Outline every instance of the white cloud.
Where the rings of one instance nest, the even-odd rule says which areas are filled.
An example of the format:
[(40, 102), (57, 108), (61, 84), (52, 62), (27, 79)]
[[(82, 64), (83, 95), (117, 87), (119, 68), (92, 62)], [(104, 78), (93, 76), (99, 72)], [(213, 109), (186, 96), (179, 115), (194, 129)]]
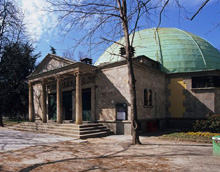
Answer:
[(17, 0), (18, 3), (21, 7), (22, 11), (23, 11), (25, 16), (24, 21), (26, 25), (27, 31), (30, 37), (33, 41), (39, 41), (43, 34), (47, 33), (49, 34), (55, 29), (57, 18), (54, 14), (50, 13), (47, 13), (47, 12), (43, 10), (48, 4), (43, 0)]
[[(25, 19), (24, 20), (26, 24), (28, 34), (33, 41), (39, 41), (41, 38), (43, 34), (48, 34), (46, 35), (50, 36), (56, 32), (57, 32), (57, 26), (57, 16), (53, 13), (46, 13), (48, 12), (42, 10), (48, 6), (48, 3), (43, 0), (16, 0), (21, 7), (21, 8), (25, 15)], [(200, 6), (206, 0), (179, 0), (180, 4), (184, 6), (188, 9), (189, 8), (193, 8)], [(209, 5), (219, 0), (212, 0), (206, 5)], [(92, 22), (88, 22), (88, 24), (86, 28), (89, 28)], [(67, 28), (71, 26), (67, 25), (64, 27)], [(176, 0), (171, 0), (174, 1)]]

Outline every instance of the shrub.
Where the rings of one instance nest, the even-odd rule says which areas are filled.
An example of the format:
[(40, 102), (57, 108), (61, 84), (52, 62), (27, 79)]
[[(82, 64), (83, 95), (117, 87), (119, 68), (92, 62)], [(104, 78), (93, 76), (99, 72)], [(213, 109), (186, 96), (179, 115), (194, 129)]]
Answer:
[(216, 132), (220, 132), (220, 115), (218, 114), (211, 114), (211, 115), (209, 114), (206, 120), (197, 120), (193, 125), (194, 130), (197, 131), (203, 131)]

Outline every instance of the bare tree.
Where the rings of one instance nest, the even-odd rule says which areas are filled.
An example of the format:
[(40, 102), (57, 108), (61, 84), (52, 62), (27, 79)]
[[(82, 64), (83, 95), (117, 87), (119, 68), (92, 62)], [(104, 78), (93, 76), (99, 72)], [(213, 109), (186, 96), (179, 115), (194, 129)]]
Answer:
[[(157, 27), (159, 27), (161, 23), (162, 17), (163, 12), (170, 2), (170, 0), (159, 1), (143, 0), (145, 1), (137, 0), (133, 1), (125, 0), (107, 0), (103, 2), (99, 0), (85, 1), (86, 0), (72, 1), (60, 0), (55, 2), (48, 0), (47, 1), (52, 5), (49, 11), (59, 13), (59, 24), (61, 24), (61, 28), (64, 33), (69, 33), (75, 29), (79, 29), (82, 33), (84, 29), (84, 34), (78, 42), (76, 46), (83, 42), (89, 42), (91, 38), (91, 35), (96, 37), (98, 32), (98, 36), (100, 39), (95, 38), (96, 42), (95, 45), (105, 42), (111, 43), (115, 43), (124, 48), (125, 52), (124, 58), (125, 58), (127, 62), (129, 81), (131, 100), (132, 132), (132, 144), (140, 144), (139, 136), (138, 131), (138, 117), (137, 113), (135, 79), (132, 60), (133, 52), (133, 40), (135, 36), (135, 32), (141, 28), (139, 22), (141, 19), (143, 22), (143, 18), (149, 20), (150, 13), (154, 14), (158, 12), (159, 16), (159, 22)], [(206, 0), (200, 7), (197, 12), (193, 15), (192, 20), (208, 2), (210, 0)], [(174, 0), (178, 7), (182, 9), (187, 12), (185, 8), (180, 4), (179, 0)], [(114, 41), (124, 36), (124, 43)], [(87, 23), (92, 23), (92, 27), (90, 24)]]
[(69, 49), (67, 50), (65, 50), (62, 54), (63, 57), (74, 60), (74, 53)]
[[(204, 0), (204, 2), (202, 2), (202, 3), (198, 8), (196, 12), (194, 13), (190, 19), (192, 21), (200, 14), (198, 13), (202, 13), (201, 12), (207, 5), (210, 1), (211, 0)], [(206, 33), (213, 31), (215, 29), (220, 26), (220, 21), (217, 21), (213, 28), (209, 31)], [(215, 2), (219, 3), (217, 4), (220, 4), (220, 1), (219, 0)]]
[(206, 5), (210, 0), (206, 0), (206, 1), (202, 3), (202, 4), (196, 12), (191, 18), (190, 20), (192, 21), (200, 12)]
[[(159, 28), (162, 19), (162, 15), (164, 12), (166, 7), (170, 5), (170, 0), (158, 0), (154, 1), (150, 0), (81, 0), (60, 0), (54, 1), (50, 0), (46, 0), (51, 5), (46, 9), (50, 12), (57, 13), (59, 16), (59, 25), (63, 33), (69, 33), (78, 29), (83, 36), (77, 40), (76, 44), (77, 46), (82, 43), (89, 42), (91, 47), (91, 37), (93, 37), (92, 41), (93, 45), (103, 44), (103, 42), (108, 43), (115, 43), (125, 50), (125, 54), (123, 56), (127, 62), (128, 74), (129, 80), (131, 110), (132, 130), (132, 144), (140, 144), (138, 129), (138, 119), (136, 99), (136, 89), (135, 84), (136, 82), (134, 73), (132, 57), (134, 53), (133, 41), (135, 36), (136, 31), (140, 30), (143, 27), (147, 28), (146, 23), (149, 23), (151, 15), (155, 15), (159, 17), (159, 22), (158, 26)], [(179, 8), (183, 8), (185, 10), (178, 0), (172, 1), (172, 3), (176, 3)], [(207, 4), (209, 0), (205, 0), (207, 1), (200, 7), (203, 8)], [(118, 42), (116, 41), (123, 37), (124, 42)], [(197, 13), (201, 12), (199, 9)]]
[(25, 28), (24, 27), (23, 19), (24, 17), (17, 7), (17, 6), (13, 0), (1, 0), (0, 3), (0, 57), (3, 47), (11, 42), (16, 42), (22, 40), (24, 37), (25, 39), (24, 32)]
[[(147, 20), (151, 12), (155, 13), (158, 8), (163, 7), (164, 3), (152, 2), (149, 0), (104, 0), (89, 0), (91, 1), (81, 0), (70, 1), (64, 0), (53, 1), (51, 0), (47, 0), (51, 6), (47, 9), (51, 12), (57, 12), (59, 15), (59, 23), (61, 26), (62, 31), (68, 33), (75, 29), (81, 30), (81, 33), (85, 33), (78, 42), (79, 43), (84, 42), (82, 41), (88, 42), (88, 39), (91, 39), (91, 35), (95, 37), (99, 37), (99, 39), (95, 39), (97, 44), (103, 43), (105, 41), (112, 43), (115, 43), (122, 47), (125, 51), (125, 55), (123, 56), (127, 62), (128, 74), (129, 81), (131, 110), (132, 130), (132, 144), (140, 144), (138, 128), (138, 119), (136, 97), (136, 89), (135, 84), (136, 82), (134, 73), (132, 57), (134, 52), (133, 44), (133, 40), (135, 35), (135, 31), (140, 29), (139, 21), (143, 18)], [(124, 43), (120, 43), (114, 40), (124, 37)]]
[[(5, 47), (11, 43), (16, 43), (19, 41), (26, 40), (25, 33), (24, 35), (25, 30), (23, 20), (23, 14), (19, 10), (15, 4), (16, 3), (12, 0), (1, 0), (0, 3), (0, 67), (1, 65), (1, 61), (4, 47)], [(0, 126), (4, 126), (3, 122), (2, 117), (3, 114), (0, 114)], [(0, 84), (1, 86), (3, 81), (4, 82), (1, 72), (0, 75)], [(0, 96), (0, 97), (4, 96), (1, 91)]]

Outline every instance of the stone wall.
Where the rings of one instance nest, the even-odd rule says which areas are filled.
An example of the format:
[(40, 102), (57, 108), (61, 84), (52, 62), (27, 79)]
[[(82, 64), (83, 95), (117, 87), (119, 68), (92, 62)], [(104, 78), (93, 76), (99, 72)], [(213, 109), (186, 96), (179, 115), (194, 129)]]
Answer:
[(213, 111), (217, 114), (220, 114), (220, 89), (216, 89), (215, 92), (215, 110)]
[[(137, 103), (138, 115), (138, 119), (141, 120), (156, 119), (163, 118), (166, 116), (165, 107), (165, 76), (163, 73), (156, 70), (152, 70), (148, 67), (144, 66), (139, 66), (135, 65), (135, 76), (137, 81), (136, 83)], [(152, 105), (150, 106), (145, 106), (144, 103), (144, 89), (151, 90), (152, 92)]]
[[(126, 65), (123, 65), (114, 67), (110, 68), (99, 70), (96, 77), (96, 83), (97, 87), (96, 92), (96, 111), (97, 117), (95, 118), (101, 121), (115, 121), (116, 119), (116, 108), (115, 110), (116, 103), (126, 103), (128, 106), (128, 114), (130, 114), (130, 99), (128, 83), (128, 74)], [(128, 115), (128, 120), (130, 120), (130, 115)]]
[(216, 94), (215, 93), (215, 89), (211, 88), (198, 88), (192, 89), (192, 81), (191, 77), (189, 78), (184, 78), (184, 82), (186, 83), (187, 87), (188, 88), (184, 91), (185, 97), (186, 95), (186, 100), (184, 104), (186, 108), (184, 115), (185, 118), (204, 118), (208, 113), (216, 111), (215, 110), (215, 98)]
[[(176, 74), (175, 76), (169, 77), (168, 78), (168, 85), (170, 84), (172, 79), (173, 80), (178, 79), (180, 85), (182, 82), (186, 87), (182, 88), (184, 89), (179, 90), (184, 97), (183, 101), (182, 102), (182, 109), (184, 109), (183, 115), (181, 116), (173, 116), (168, 110), (167, 112), (168, 122), (167, 127), (170, 128), (191, 128), (193, 123), (197, 119), (202, 119), (206, 118), (206, 115), (210, 113), (220, 113), (220, 89), (218, 88), (214, 88), (210, 87), (206, 88), (192, 88), (192, 76), (203, 76), (203, 73), (195, 73), (191, 76), (190, 74)], [(168, 88), (168, 97), (171, 95), (172, 91), (176, 91), (177, 90), (172, 90)], [(168, 105), (169, 109), (173, 106), (172, 101), (171, 103), (169, 99)]]
[[(97, 87), (96, 92), (96, 111), (97, 119), (117, 134), (131, 134), (131, 126), (130, 101), (130, 97), (128, 81), (128, 73), (126, 64), (122, 65), (102, 69), (97, 73), (96, 82)], [(137, 81), (136, 86), (137, 97), (138, 119), (144, 124), (141, 126), (146, 126), (146, 120), (164, 118), (166, 114), (165, 111), (165, 75), (162, 73), (154, 69), (150, 69), (145, 65), (139, 63), (135, 63), (134, 66), (135, 76)], [(116, 103), (126, 103), (128, 106), (128, 116), (127, 120), (119, 121), (116, 120)], [(144, 89), (146, 88), (152, 90), (152, 106), (144, 106)], [(146, 128), (142, 129), (146, 131)]]

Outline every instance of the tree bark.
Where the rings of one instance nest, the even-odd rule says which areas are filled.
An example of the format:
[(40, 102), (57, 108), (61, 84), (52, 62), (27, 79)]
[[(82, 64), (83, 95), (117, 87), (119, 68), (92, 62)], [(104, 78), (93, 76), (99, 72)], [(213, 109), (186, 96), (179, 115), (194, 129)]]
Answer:
[(3, 120), (3, 118), (1, 114), (0, 115), (0, 126), (3, 127), (4, 127)]
[[(126, 0), (122, 0), (122, 6), (120, 11), (124, 35), (125, 41), (126, 60), (127, 61), (128, 73), (129, 84), (130, 94), (131, 112), (131, 116), (132, 126), (131, 124), (132, 130), (132, 144), (141, 144), (139, 137), (138, 124), (137, 110), (136, 95), (136, 85), (135, 87), (136, 82), (133, 67), (132, 55), (133, 56), (132, 48), (129, 37), (128, 25), (127, 12), (127, 4)], [(120, 8), (120, 5), (119, 6)]]
[(138, 122), (137, 112), (136, 95), (136, 82), (134, 74), (133, 65), (132, 57), (131, 54), (130, 54), (127, 60), (128, 71), (129, 83), (130, 93), (131, 109), (131, 113), (132, 129), (132, 144), (141, 144), (139, 137)]

